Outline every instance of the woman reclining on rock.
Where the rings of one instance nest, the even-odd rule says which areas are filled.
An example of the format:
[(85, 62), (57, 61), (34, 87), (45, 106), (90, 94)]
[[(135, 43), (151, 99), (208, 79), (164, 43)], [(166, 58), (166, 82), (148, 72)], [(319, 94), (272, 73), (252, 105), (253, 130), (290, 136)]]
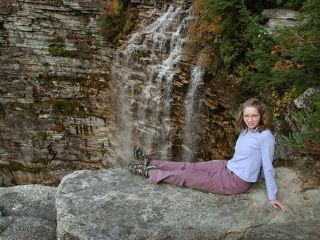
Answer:
[(264, 175), (266, 183), (268, 197), (273, 207), (277, 208), (279, 206), (284, 212), (288, 211), (288, 206), (276, 198), (277, 191), (277, 187), (275, 179), (275, 171), (272, 164), (273, 160), (275, 145), (274, 137), (268, 128), (269, 124), (269, 119), (264, 105), (259, 100), (252, 98), (243, 103), (240, 109), (238, 117), (236, 121), (236, 126), (240, 133), (236, 143), (234, 156), (231, 160), (200, 162), (193, 163), (185, 162), (159, 161), (153, 160), (139, 148), (135, 146), (134, 155), (141, 163), (130, 163), (128, 166), (130, 172), (149, 178), (150, 183), (155, 184), (162, 182), (196, 189), (213, 193), (226, 194), (239, 194), (247, 191), (252, 183), (257, 181), (259, 174)]

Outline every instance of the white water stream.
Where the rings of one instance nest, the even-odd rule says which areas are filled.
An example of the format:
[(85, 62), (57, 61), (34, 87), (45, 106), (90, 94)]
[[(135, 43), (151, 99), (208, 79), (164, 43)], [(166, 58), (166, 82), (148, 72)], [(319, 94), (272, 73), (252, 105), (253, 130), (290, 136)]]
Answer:
[(199, 114), (199, 106), (195, 105), (196, 92), (198, 85), (202, 83), (203, 76), (204, 74), (204, 70), (201, 66), (197, 65), (192, 68), (191, 74), (188, 91), (186, 95), (185, 104), (185, 123), (183, 135), (182, 154), (182, 160), (191, 162), (195, 161), (195, 152), (197, 151), (196, 146), (196, 141), (197, 131), (196, 127), (198, 127), (199, 123), (198, 112)]
[[(134, 145), (142, 146), (148, 152), (155, 149), (160, 155), (162, 159), (169, 159), (171, 154), (172, 136), (172, 87), (176, 73), (179, 71), (179, 65), (183, 52), (183, 47), (188, 37), (187, 28), (187, 24), (190, 19), (190, 10), (185, 10), (179, 7), (175, 8), (171, 5), (164, 14), (142, 30), (135, 33), (127, 43), (124, 49), (117, 52), (117, 57), (112, 69), (112, 86), (115, 90), (114, 95), (114, 100), (116, 108), (117, 116), (116, 120), (118, 129), (115, 132), (112, 144), (116, 152), (123, 159), (130, 161), (132, 158), (132, 150)], [(192, 75), (188, 93), (186, 97), (186, 124), (192, 120), (191, 116), (193, 109), (193, 97), (197, 87), (201, 75), (199, 68), (195, 67), (192, 72)], [(184, 135), (188, 136), (188, 131), (185, 131)]]

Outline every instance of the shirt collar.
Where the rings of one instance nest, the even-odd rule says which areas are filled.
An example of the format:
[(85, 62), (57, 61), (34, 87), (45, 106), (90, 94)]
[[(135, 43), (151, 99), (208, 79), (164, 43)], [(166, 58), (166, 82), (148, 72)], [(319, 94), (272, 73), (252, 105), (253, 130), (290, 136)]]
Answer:
[[(244, 133), (242, 134), (244, 134), (248, 133), (248, 129), (249, 128), (245, 127), (242, 132)], [(258, 132), (259, 127), (258, 126), (251, 132), (254, 133)]]

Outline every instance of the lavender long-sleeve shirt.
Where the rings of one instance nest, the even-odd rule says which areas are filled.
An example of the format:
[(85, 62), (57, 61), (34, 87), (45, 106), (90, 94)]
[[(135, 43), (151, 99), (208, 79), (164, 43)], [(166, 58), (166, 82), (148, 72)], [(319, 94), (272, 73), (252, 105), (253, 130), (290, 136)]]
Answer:
[(244, 180), (248, 182), (256, 182), (259, 176), (262, 167), (266, 183), (267, 191), (269, 200), (275, 200), (277, 192), (277, 187), (275, 179), (275, 171), (272, 165), (273, 157), (274, 156), (275, 142), (274, 136), (272, 134), (269, 130), (265, 130), (260, 133), (257, 128), (253, 131), (249, 131), (249, 132), (245, 129), (241, 132), (238, 138), (235, 148), (235, 152), (233, 158), (229, 160), (227, 165), (228, 169), (232, 171), (239, 177)]

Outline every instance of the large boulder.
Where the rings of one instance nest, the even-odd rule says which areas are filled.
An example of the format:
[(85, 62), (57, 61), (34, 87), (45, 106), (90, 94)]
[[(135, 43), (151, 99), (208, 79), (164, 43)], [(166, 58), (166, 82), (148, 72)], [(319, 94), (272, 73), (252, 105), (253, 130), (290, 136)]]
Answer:
[(300, 191), (301, 183), (297, 174), (292, 170), (282, 168), (277, 169), (278, 177), (279, 198), (288, 204), (291, 209), (286, 213), (272, 207), (267, 198), (264, 180), (260, 180), (252, 186), (247, 193), (231, 196), (207, 193), (191, 189), (164, 184), (152, 185), (146, 179), (132, 174), (125, 169), (118, 168), (114, 169), (77, 171), (64, 177), (58, 188), (56, 196), (57, 220), (57, 239), (118, 239), (177, 239), (181, 240), (190, 239), (320, 239), (320, 190), (316, 189), (305, 192)]
[(296, 25), (296, 22), (299, 16), (299, 12), (289, 9), (282, 9), (278, 8), (280, 9), (264, 9), (262, 12), (262, 16), (269, 19), (267, 23), (266, 24), (266, 28), (269, 33), (273, 33), (271, 32), (277, 27), (292, 27)]
[(294, 100), (294, 105), (299, 109), (308, 109), (310, 106), (311, 99), (320, 93), (320, 89), (318, 88), (309, 88), (302, 94)]
[(11, 240), (31, 240), (35, 239), (40, 240), (52, 240), (56, 239), (56, 221), (55, 198), (55, 194), (57, 188), (39, 185), (27, 185), (23, 186), (19, 186), (6, 188), (0, 188), (0, 239)]

